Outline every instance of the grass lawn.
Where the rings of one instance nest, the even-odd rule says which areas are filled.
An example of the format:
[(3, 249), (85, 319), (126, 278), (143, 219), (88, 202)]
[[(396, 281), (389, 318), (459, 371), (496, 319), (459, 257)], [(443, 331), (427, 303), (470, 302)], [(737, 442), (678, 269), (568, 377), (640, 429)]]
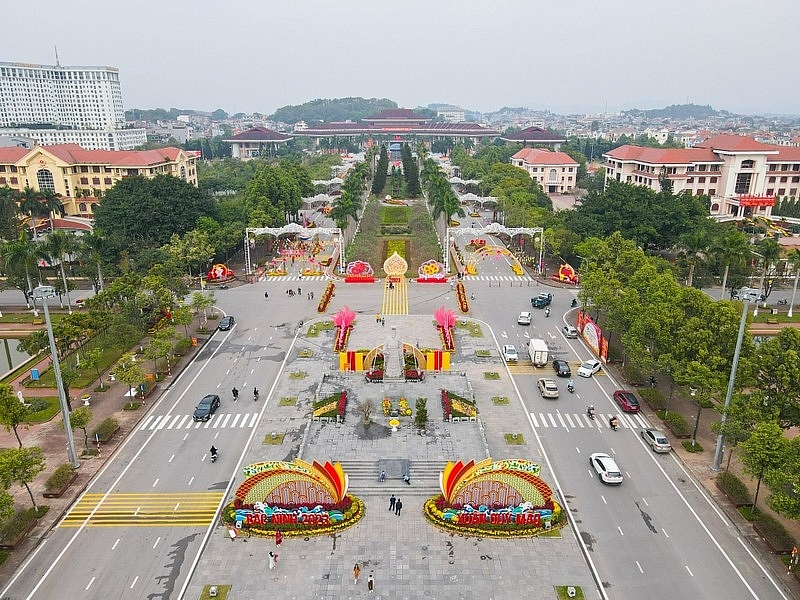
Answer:
[(518, 434), (506, 433), (504, 435), (507, 445), (521, 445), (525, 444), (523, 434)]
[(31, 404), (31, 408), (32, 412), (27, 415), (25, 422), (31, 424), (43, 423), (52, 419), (60, 410), (60, 401), (58, 397), (47, 396), (27, 399)]

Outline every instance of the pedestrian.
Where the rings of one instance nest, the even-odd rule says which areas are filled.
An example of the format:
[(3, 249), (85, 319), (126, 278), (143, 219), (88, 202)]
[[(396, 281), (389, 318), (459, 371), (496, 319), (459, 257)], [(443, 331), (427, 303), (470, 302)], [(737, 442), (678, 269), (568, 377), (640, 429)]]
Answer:
[(236, 530), (234, 527), (230, 527), (229, 530), (229, 537), (232, 542), (234, 542), (237, 536), (238, 535)]
[(391, 511), (395, 509), (396, 501), (396, 497), (393, 495), (391, 495), (390, 499), (390, 503), (389, 510)]
[(301, 287), (299, 287), (298, 286), (297, 291), (298, 296), (301, 295)]
[(314, 292), (312, 292), (314, 291), (310, 292), (310, 297), (313, 301), (314, 297)]
[(372, 574), (370, 574), (368, 578), (367, 584), (368, 590), (369, 593), (373, 593), (374, 589), (374, 582)]
[(281, 531), (276, 531), (275, 536), (275, 538), (276, 548), (280, 548), (282, 541), (283, 536)]
[(380, 482), (385, 482), (386, 476), (385, 470), (381, 470), (380, 477), (379, 476)]
[(353, 570), (354, 584), (357, 584), (360, 576), (360, 567), (358, 563), (355, 563)]
[(395, 513), (398, 517), (401, 513), (401, 510), (403, 505), (399, 497), (396, 499), (395, 508)]
[(268, 299), (269, 297), (269, 295), (267, 291), (265, 291), (264, 295), (265, 299)]
[(382, 315), (378, 314), (376, 316), (376, 324), (379, 324), (381, 320), (381, 316)]
[(278, 554), (271, 552), (270, 550), (268, 559), (269, 561), (269, 568), (270, 570), (274, 569), (277, 563), (278, 558)]
[(410, 477), (408, 474), (404, 474), (403, 479), (404, 482), (408, 485), (410, 485)]
[(385, 326), (385, 318), (383, 317), (381, 317), (381, 325), (384, 326)]

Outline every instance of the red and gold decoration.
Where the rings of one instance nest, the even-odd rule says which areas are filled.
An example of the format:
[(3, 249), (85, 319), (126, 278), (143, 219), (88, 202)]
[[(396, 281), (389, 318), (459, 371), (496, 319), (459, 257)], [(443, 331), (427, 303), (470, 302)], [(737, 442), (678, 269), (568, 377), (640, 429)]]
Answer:
[(420, 265), (418, 272), (418, 276), (416, 281), (419, 283), (446, 283), (447, 279), (447, 275), (443, 264), (438, 262), (435, 260), (429, 260)]
[(546, 483), (539, 478), (540, 466), (536, 463), (521, 459), (511, 459), (496, 461), (486, 459), (477, 463), (473, 461), (453, 463), (449, 462), (440, 475), (441, 494), (429, 499), (424, 506), (424, 514), (429, 521), (438, 527), (463, 534), (496, 537), (518, 537), (533, 536), (562, 525), (566, 522), (562, 509), (552, 496), (552, 491)]
[(452, 331), (456, 320), (455, 313), (451, 310), (440, 307), (434, 314), (442, 341), (443, 348), (447, 351), (455, 351), (454, 339)]
[(375, 281), (373, 268), (371, 266), (368, 262), (360, 260), (349, 262), (346, 268), (345, 281), (347, 283), (371, 283)]
[(555, 280), (564, 283), (568, 283), (576, 285), (579, 283), (579, 278), (574, 268), (567, 263), (563, 263), (559, 268), (556, 274), (553, 278)]
[(356, 497), (347, 494), (348, 478), (339, 463), (308, 463), (295, 458), (292, 462), (274, 461), (251, 464), (243, 468), (245, 479), (235, 492), (234, 501), (223, 510), (223, 519), (225, 523), (258, 535), (273, 535), (277, 531), (290, 535), (315, 535), (326, 534), (346, 528), (356, 523), (364, 514), (364, 503)]
[(337, 329), (337, 335), (334, 344), (334, 352), (342, 352), (346, 350), (348, 338), (353, 327), (353, 322), (355, 321), (356, 315), (347, 305), (337, 312), (333, 319), (333, 322)]
[(327, 309), (329, 303), (334, 295), (335, 289), (335, 285), (331, 280), (326, 287), (318, 304), (317, 311), (320, 313), (324, 313)]
[(234, 272), (224, 264), (218, 263), (212, 266), (207, 273), (206, 278), (207, 281), (224, 281), (234, 277)]
[(457, 298), (458, 298), (459, 308), (463, 314), (469, 312), (469, 306), (466, 295), (465, 287), (463, 282), (459, 281), (456, 286)]

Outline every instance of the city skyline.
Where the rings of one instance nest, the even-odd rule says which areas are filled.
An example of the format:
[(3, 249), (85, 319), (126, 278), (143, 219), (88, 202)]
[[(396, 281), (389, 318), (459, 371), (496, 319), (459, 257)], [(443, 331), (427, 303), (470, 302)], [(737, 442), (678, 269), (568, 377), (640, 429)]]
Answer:
[(364, 97), (388, 98), (407, 108), (444, 102), (487, 113), (511, 105), (560, 113), (613, 113), (633, 108), (648, 109), (689, 102), (741, 114), (800, 114), (800, 81), (787, 72), (800, 19), (798, 5), (780, 0), (767, 9), (741, 0), (677, 0), (658, 12), (645, 3), (617, 0), (602, 3), (574, 0), (553, 5), (538, 3), (446, 1), (432, 4), (414, 0), (400, 4), (364, 4), (354, 0), (260, 3), (254, 0), (206, 3), (201, 9), (186, 0), (107, 5), (93, 0), (73, 0), (63, 3), (45, 3), (34, 23), (45, 35), (31, 35), (30, 23), (18, 13), (8, 16), (0, 44), (0, 61), (43, 64), (56, 64), (55, 48), (62, 66), (111, 66), (119, 68), (125, 108), (178, 108), (271, 114), (280, 106), (300, 104), (318, 98)]

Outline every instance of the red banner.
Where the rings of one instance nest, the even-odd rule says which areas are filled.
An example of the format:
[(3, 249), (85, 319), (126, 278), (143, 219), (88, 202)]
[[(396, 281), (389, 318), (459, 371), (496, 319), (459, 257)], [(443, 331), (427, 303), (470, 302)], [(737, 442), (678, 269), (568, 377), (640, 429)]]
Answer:
[(774, 206), (776, 202), (776, 197), (774, 196), (741, 195), (739, 197), (739, 206), (758, 207)]

